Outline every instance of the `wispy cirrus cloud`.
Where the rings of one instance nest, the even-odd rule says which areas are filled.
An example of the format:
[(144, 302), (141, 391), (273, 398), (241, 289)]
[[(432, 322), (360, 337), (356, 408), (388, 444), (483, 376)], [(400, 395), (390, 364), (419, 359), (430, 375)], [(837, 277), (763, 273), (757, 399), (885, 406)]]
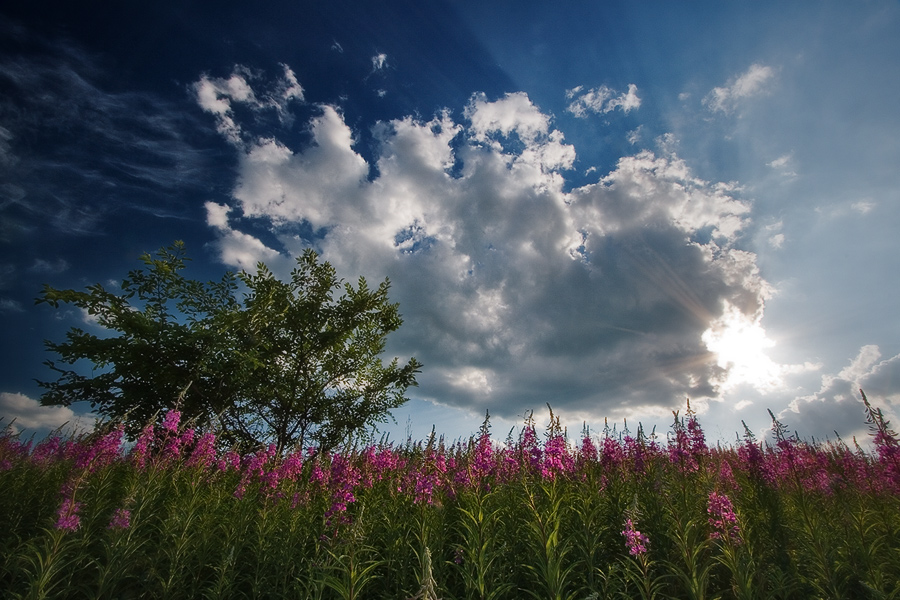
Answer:
[(712, 111), (730, 113), (746, 99), (755, 96), (763, 94), (768, 92), (771, 84), (774, 80), (776, 72), (772, 67), (755, 63), (745, 72), (729, 81), (725, 86), (713, 88), (703, 100), (703, 104)]
[(793, 152), (778, 157), (765, 164), (785, 177), (790, 178), (796, 177), (797, 175)]
[(61, 273), (69, 269), (69, 263), (64, 259), (60, 258), (52, 261), (36, 258), (29, 271), (34, 273), (51, 274), (56, 274)]
[[(685, 397), (716, 397), (729, 366), (721, 366), (701, 336), (730, 305), (755, 318), (762, 314), (770, 286), (760, 277), (753, 253), (736, 247), (751, 210), (733, 185), (701, 180), (673, 153), (661, 156), (647, 151), (621, 158), (615, 168), (594, 184), (567, 189), (565, 176), (577, 153), (527, 95), (521, 92), (494, 99), (474, 94), (457, 122), (447, 110), (428, 119), (410, 116), (374, 125), (376, 175), (355, 147), (356, 136), (336, 108), (325, 104), (308, 125), (314, 143), (297, 150), (277, 138), (259, 137), (237, 147), (239, 168), (231, 205), (207, 204), (207, 222), (219, 234), (218, 247), (222, 261), (246, 269), (261, 258), (287, 273), (289, 259), (311, 244), (346, 277), (391, 278), (392, 300), (400, 302), (406, 325), (391, 340), (390, 353), (416, 356), (426, 364), (416, 394), (436, 402), (509, 417), (548, 403), (576, 419), (667, 413)], [(266, 244), (239, 226), (250, 218), (268, 227), (281, 247)]]
[(876, 207), (876, 203), (868, 200), (861, 200), (851, 204), (851, 209), (863, 215), (865, 215), (872, 211)]
[(565, 110), (580, 118), (586, 118), (590, 113), (599, 114), (606, 114), (618, 108), (627, 113), (640, 107), (641, 101), (637, 94), (637, 85), (629, 84), (626, 92), (619, 93), (605, 85), (585, 91), (582, 85), (566, 91), (566, 97), (572, 101)]
[(96, 65), (93, 57), (76, 45), (58, 40), (49, 41), (0, 19), (0, 35), (10, 35), (33, 50), (27, 54), (0, 55), (0, 83), (5, 91), (0, 97), (0, 206), (4, 224), (0, 234), (5, 240), (47, 226), (71, 233), (97, 232), (105, 214), (119, 209), (149, 210), (158, 215), (178, 215), (184, 208), (176, 200), (179, 192), (205, 185), (204, 166), (208, 164), (206, 155), (189, 141), (187, 133), (197, 131), (195, 118), (169, 101), (147, 93), (117, 91), (101, 82), (105, 75)]
[(24, 312), (24, 308), (19, 301), (6, 298), (0, 298), (0, 313), (20, 313)]
[(786, 239), (785, 234), (781, 231), (784, 225), (783, 221), (780, 220), (765, 226), (763, 230), (767, 237), (767, 241), (770, 246), (776, 250), (782, 248)]

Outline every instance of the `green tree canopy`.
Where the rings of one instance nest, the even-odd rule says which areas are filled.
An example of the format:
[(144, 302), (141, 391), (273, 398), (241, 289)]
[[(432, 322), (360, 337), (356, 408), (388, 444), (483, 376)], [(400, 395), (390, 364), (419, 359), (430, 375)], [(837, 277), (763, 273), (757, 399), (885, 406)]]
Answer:
[[(45, 363), (60, 375), (56, 381), (38, 383), (47, 390), (40, 399), (44, 405), (64, 405), (86, 400), (100, 415), (123, 420), (133, 436), (153, 415), (177, 402), (185, 417), (204, 423), (217, 422), (224, 438), (244, 446), (274, 442), (280, 450), (296, 444), (331, 449), (359, 429), (387, 419), (390, 410), (403, 404), (421, 366), (413, 357), (403, 366), (396, 357), (387, 366), (380, 361), (387, 335), (402, 324), (397, 304), (389, 303), (387, 278), (373, 291), (361, 277), (356, 287), (338, 280), (333, 268), (310, 249), (300, 256), (288, 282), (279, 281), (262, 262), (255, 273), (225, 274), (220, 282), (203, 283), (183, 277), (186, 261), (184, 245), (180, 242), (140, 258), (145, 267), (129, 273), (116, 294), (97, 284), (84, 291), (58, 290), (46, 285), (36, 302), (58, 307), (61, 301), (81, 308), (109, 334), (100, 337), (72, 327), (63, 343), (44, 342), (61, 359)], [(94, 364), (89, 376), (70, 367), (85, 360)], [(246, 287), (242, 300), (237, 299), (239, 285)]]

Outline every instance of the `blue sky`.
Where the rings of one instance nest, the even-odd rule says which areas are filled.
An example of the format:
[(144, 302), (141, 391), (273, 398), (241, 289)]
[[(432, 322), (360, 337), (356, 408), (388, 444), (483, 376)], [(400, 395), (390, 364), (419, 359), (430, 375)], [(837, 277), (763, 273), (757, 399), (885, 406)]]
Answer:
[(804, 438), (865, 435), (859, 387), (892, 418), (900, 401), (900, 321), (897, 317), (900, 207), (900, 6), (895, 2), (695, 2), (572, 2), (563, 10), (547, 2), (271, 2), (253, 9), (243, 3), (174, 3), (105, 7), (34, 1), (7, 3), (0, 11), (0, 320), (5, 339), (0, 360), (0, 414), (38, 433), (86, 413), (86, 407), (40, 408), (37, 379), (51, 379), (42, 340), (60, 340), (69, 327), (95, 327), (76, 311), (33, 306), (42, 285), (81, 288), (98, 281), (113, 288), (144, 253), (183, 239), (193, 260), (190, 276), (204, 280), (263, 261), (284, 276), (303, 247), (315, 247), (347, 280), (389, 278), (406, 323), (389, 339), (388, 356), (416, 356), (425, 366), (408, 404), (395, 412), (394, 437), (425, 437), (433, 425), (450, 438), (474, 434), (488, 409), (499, 438), (533, 409), (540, 424), (548, 402), (572, 431), (626, 421), (664, 432), (688, 396), (711, 438), (730, 441), (744, 422), (760, 433), (769, 426), (768, 408)]

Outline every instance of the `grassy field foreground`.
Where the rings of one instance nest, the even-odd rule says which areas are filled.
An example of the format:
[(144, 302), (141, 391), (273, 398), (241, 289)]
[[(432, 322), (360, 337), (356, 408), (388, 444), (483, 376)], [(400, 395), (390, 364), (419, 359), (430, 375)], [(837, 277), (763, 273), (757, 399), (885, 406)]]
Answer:
[(244, 455), (217, 448), (215, 432), (194, 430), (173, 409), (158, 423), (148, 425), (135, 445), (124, 447), (122, 429), (110, 423), (87, 436), (64, 439), (54, 435), (34, 445), (7, 431), (0, 438), (0, 594), (5, 598), (382, 598), (387, 599), (524, 598), (900, 598), (900, 443), (878, 412), (864, 404), (874, 437), (872, 452), (840, 442), (809, 443), (790, 436), (773, 418), (773, 444), (759, 443), (749, 432), (732, 447), (709, 447), (695, 414), (677, 417), (665, 440), (628, 431), (569, 439), (554, 417), (540, 437), (528, 419), (517, 438), (493, 444), (486, 424), (469, 442), (446, 445), (440, 439), (402, 446), (379, 444), (324, 455), (308, 448), (280, 457), (269, 447)]

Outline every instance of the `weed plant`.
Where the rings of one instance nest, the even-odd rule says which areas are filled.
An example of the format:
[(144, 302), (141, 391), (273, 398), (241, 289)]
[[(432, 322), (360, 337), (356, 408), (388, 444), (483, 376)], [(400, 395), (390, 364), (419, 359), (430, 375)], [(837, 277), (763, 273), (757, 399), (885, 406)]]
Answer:
[(146, 427), (134, 444), (125, 445), (121, 425), (107, 423), (88, 435), (23, 442), (9, 427), (0, 437), (0, 591), (3, 598), (410, 599), (506, 599), (531, 597), (552, 600), (616, 598), (754, 599), (797, 598), (900, 598), (900, 442), (881, 414), (862, 396), (873, 439), (872, 452), (843, 442), (809, 443), (789, 434), (773, 416), (773, 443), (758, 442), (749, 430), (732, 446), (708, 446), (696, 414), (677, 415), (665, 442), (643, 432), (605, 430), (601, 436), (569, 440), (554, 414), (541, 440), (530, 417), (517, 437), (499, 445), (491, 439), (488, 418), (477, 437), (448, 445), (433, 435), (425, 442), (347, 447), (329, 454), (310, 447), (279, 455), (273, 446), (242, 455), (217, 446), (216, 431), (195, 431), (174, 409)]

